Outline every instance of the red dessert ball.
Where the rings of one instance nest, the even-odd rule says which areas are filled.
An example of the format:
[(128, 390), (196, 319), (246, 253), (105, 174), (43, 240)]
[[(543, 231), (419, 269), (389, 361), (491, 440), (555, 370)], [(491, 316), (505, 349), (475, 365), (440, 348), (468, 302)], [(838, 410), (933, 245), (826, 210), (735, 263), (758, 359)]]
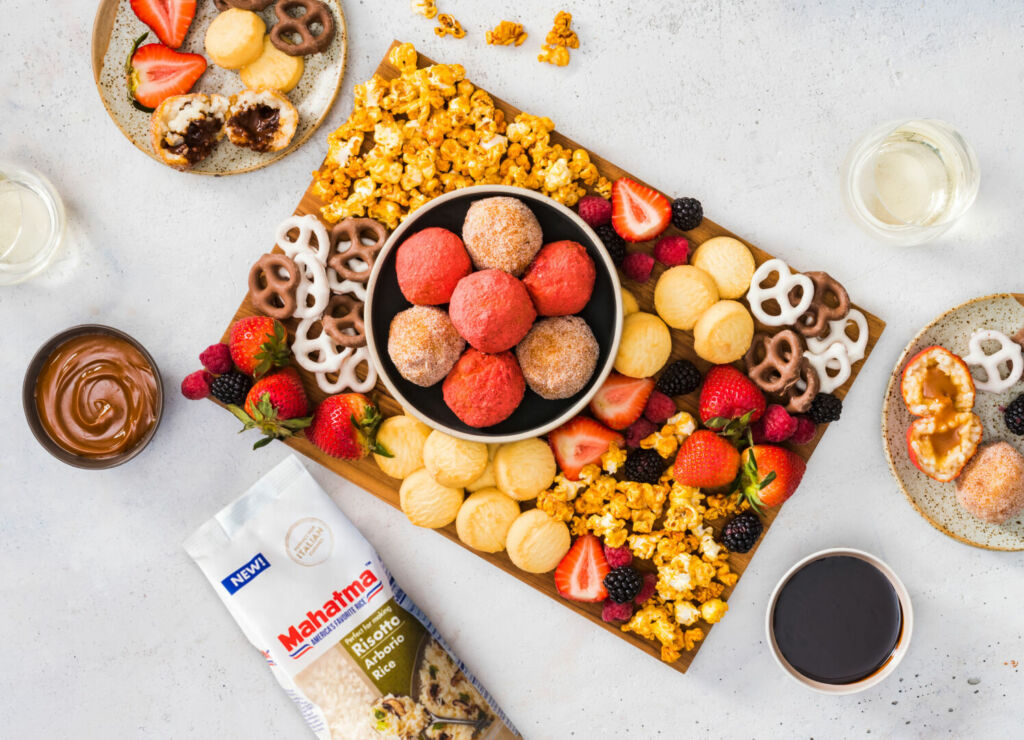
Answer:
[(443, 397), (446, 403), (459, 419), (468, 425), (476, 428), (491, 426), (504, 420), (512, 414), (521, 402), (525, 392), (525, 380), (519, 365), (512, 353), (507, 351), (496, 354), (486, 354), (470, 348), (462, 356), (448, 375), (443, 384)]
[(527, 268), (522, 280), (532, 299), (538, 313), (542, 316), (559, 316), (575, 314), (583, 309), (592, 295), (596, 274), (594, 263), (584, 247), (577, 242), (566, 240), (546, 244)]
[(449, 309), (450, 318), (455, 327), (471, 346), (482, 352), (491, 353), (502, 352), (513, 347), (528, 333), (537, 314), (529, 294), (521, 281), (506, 272), (496, 269), (475, 272), (461, 279), (452, 294)]
[(437, 305), (449, 302), (453, 291), (460, 280), (472, 271), (471, 261), (460, 237), (447, 229), (432, 227), (418, 232), (410, 237), (399, 246), (396, 256), (396, 273), (400, 289), (406, 299), (416, 305)]

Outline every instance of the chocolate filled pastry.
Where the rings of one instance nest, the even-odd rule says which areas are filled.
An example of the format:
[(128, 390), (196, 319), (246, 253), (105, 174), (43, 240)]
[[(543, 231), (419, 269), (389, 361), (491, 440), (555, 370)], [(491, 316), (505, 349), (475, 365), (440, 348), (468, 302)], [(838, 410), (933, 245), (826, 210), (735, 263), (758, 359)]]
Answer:
[(166, 98), (153, 112), (150, 126), (152, 148), (164, 163), (179, 169), (187, 169), (209, 156), (216, 144), (224, 135), (224, 128), (229, 102), (224, 96), (213, 94), (193, 93)]
[(332, 41), (335, 31), (334, 19), (329, 7), (319, 0), (278, 0), (275, 9), (277, 21), (270, 31), (271, 42), (280, 50), (292, 56), (303, 56), (323, 52)]
[(803, 273), (813, 283), (814, 291), (810, 306), (799, 318), (795, 325), (798, 331), (805, 337), (820, 337), (829, 331), (829, 321), (836, 321), (846, 317), (850, 310), (850, 299), (844, 287), (827, 273), (818, 271)]
[[(348, 218), (334, 225), (330, 230), (331, 254), (327, 263), (341, 278), (365, 284), (368, 280), (376, 258), (387, 238), (387, 232), (384, 226), (375, 220), (367, 218)], [(365, 266), (350, 264), (355, 259), (360, 260)]]
[(300, 279), (299, 271), (294, 261), (285, 254), (276, 252), (262, 255), (253, 265), (250, 271), (248, 282), (250, 299), (254, 307), (262, 314), (281, 320), (292, 318), (297, 307), (297, 299), (296, 294)]
[(286, 96), (267, 87), (255, 90), (245, 90), (232, 96), (227, 114), (226, 127), (228, 137), (232, 144), (259, 152), (278, 151), (288, 146), (294, 136), (298, 122), (298, 112)]

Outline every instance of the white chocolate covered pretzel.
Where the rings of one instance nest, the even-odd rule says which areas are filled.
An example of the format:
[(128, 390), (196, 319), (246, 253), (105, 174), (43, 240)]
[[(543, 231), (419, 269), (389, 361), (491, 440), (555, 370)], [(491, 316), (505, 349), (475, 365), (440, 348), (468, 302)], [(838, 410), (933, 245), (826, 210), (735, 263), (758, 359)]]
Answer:
[(804, 356), (812, 366), (819, 379), (820, 393), (830, 393), (844, 384), (850, 377), (852, 370), (852, 364), (846, 348), (841, 342), (831, 344), (823, 353), (804, 352)]
[[(326, 229), (320, 221), (314, 215), (297, 216), (293, 215), (282, 222), (277, 229), (276, 242), (287, 255), (294, 258), (295, 254), (304, 251), (309, 251), (315, 254), (318, 260), (322, 265), (326, 265), (330, 252), (330, 242)], [(298, 234), (293, 240), (290, 236), (291, 230), (297, 230)], [(315, 238), (315, 247), (312, 242)]]
[(319, 319), (327, 307), (331, 292), (326, 271), (323, 265), (317, 258), (316, 254), (310, 251), (299, 251), (291, 256), (295, 264), (300, 270), (300, 280), (296, 290), (297, 307), (293, 316), (300, 319)]
[[(827, 334), (823, 337), (810, 337), (806, 338), (807, 351), (813, 354), (822, 354), (831, 346), (835, 344), (841, 344), (846, 350), (849, 361), (852, 364), (864, 358), (869, 334), (866, 318), (863, 313), (856, 309), (851, 309), (845, 318), (829, 322)], [(851, 339), (845, 330), (850, 323), (855, 324), (858, 330), (856, 339)]]
[[(373, 389), (377, 381), (377, 372), (370, 359), (367, 347), (363, 346), (356, 349), (345, 348), (345, 356), (333, 382), (328, 376), (332, 373), (316, 372), (317, 384), (323, 392), (330, 394), (338, 393), (347, 388), (356, 392), (365, 393)], [(356, 372), (358, 365), (366, 363), (367, 371), (366, 377), (360, 381)]]
[[(1024, 371), (1024, 353), (1021, 346), (999, 331), (989, 329), (974, 331), (968, 343), (969, 353), (961, 358), (969, 365), (982, 368), (986, 376), (984, 380), (974, 379), (975, 388), (992, 393), (1000, 393), (1006, 391), (1019, 381)], [(990, 354), (986, 353), (981, 344), (986, 341), (996, 341), (1000, 343), (999, 349)], [(1002, 377), (1002, 367), (1004, 362), (1009, 364), (1006, 377)]]
[[(746, 296), (752, 312), (761, 323), (768, 326), (795, 325), (811, 304), (814, 294), (814, 286), (812, 280), (805, 275), (792, 273), (787, 265), (781, 259), (770, 259), (759, 266), (752, 276), (750, 288)], [(774, 300), (780, 308), (778, 314), (769, 314), (764, 305)], [(774, 273), (779, 276), (776, 284), (768, 288), (761, 286)], [(800, 288), (800, 297), (794, 305), (791, 296), (796, 288)]]

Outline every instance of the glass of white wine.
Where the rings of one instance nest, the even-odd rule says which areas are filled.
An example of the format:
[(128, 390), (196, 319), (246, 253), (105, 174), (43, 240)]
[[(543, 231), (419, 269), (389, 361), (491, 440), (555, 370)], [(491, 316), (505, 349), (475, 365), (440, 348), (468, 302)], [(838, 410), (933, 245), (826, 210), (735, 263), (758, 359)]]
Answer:
[(907, 119), (884, 124), (866, 134), (851, 150), (841, 170), (841, 189), (845, 204), (855, 221), (872, 235), (890, 243), (907, 246), (925, 243), (941, 235), (972, 205), (977, 195), (980, 182), (979, 166), (974, 152), (959, 132), (947, 123), (933, 119)]
[(0, 285), (10, 285), (24, 281), (37, 274), (48, 266), (57, 252), (63, 238), (65, 226), (65, 214), (61, 199), (51, 183), (39, 173), (29, 168), (0, 161)]

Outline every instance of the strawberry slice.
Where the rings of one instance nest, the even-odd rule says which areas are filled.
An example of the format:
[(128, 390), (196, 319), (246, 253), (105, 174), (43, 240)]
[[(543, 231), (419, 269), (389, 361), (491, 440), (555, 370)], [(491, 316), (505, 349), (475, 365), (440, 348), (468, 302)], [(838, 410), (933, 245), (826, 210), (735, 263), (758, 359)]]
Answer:
[(590, 409), (597, 419), (613, 429), (619, 430), (626, 429), (642, 415), (648, 400), (655, 387), (655, 380), (651, 378), (634, 378), (612, 372), (590, 402)]
[(563, 558), (554, 572), (554, 582), (559, 593), (563, 598), (584, 602), (601, 602), (609, 596), (603, 584), (604, 577), (611, 571), (604, 554), (601, 542), (594, 534), (585, 534), (577, 539), (569, 551)]
[(196, 12), (196, 0), (131, 0), (130, 7), (139, 20), (151, 28), (163, 44), (175, 49), (179, 48), (183, 43)]
[(621, 446), (624, 442), (623, 436), (586, 417), (577, 417), (550, 432), (548, 438), (559, 467), (568, 480), (578, 480), (580, 472), (585, 465), (598, 462), (613, 442)]
[(178, 52), (162, 44), (152, 44), (140, 45), (148, 34), (144, 34), (136, 40), (125, 66), (129, 99), (136, 108), (149, 113), (167, 98), (188, 93), (206, 70), (207, 63), (203, 55)]
[(667, 227), (671, 218), (671, 203), (665, 196), (652, 189), (627, 178), (619, 178), (612, 186), (612, 224), (615, 231), (624, 239), (631, 242), (638, 242), (650, 240), (662, 233)]

